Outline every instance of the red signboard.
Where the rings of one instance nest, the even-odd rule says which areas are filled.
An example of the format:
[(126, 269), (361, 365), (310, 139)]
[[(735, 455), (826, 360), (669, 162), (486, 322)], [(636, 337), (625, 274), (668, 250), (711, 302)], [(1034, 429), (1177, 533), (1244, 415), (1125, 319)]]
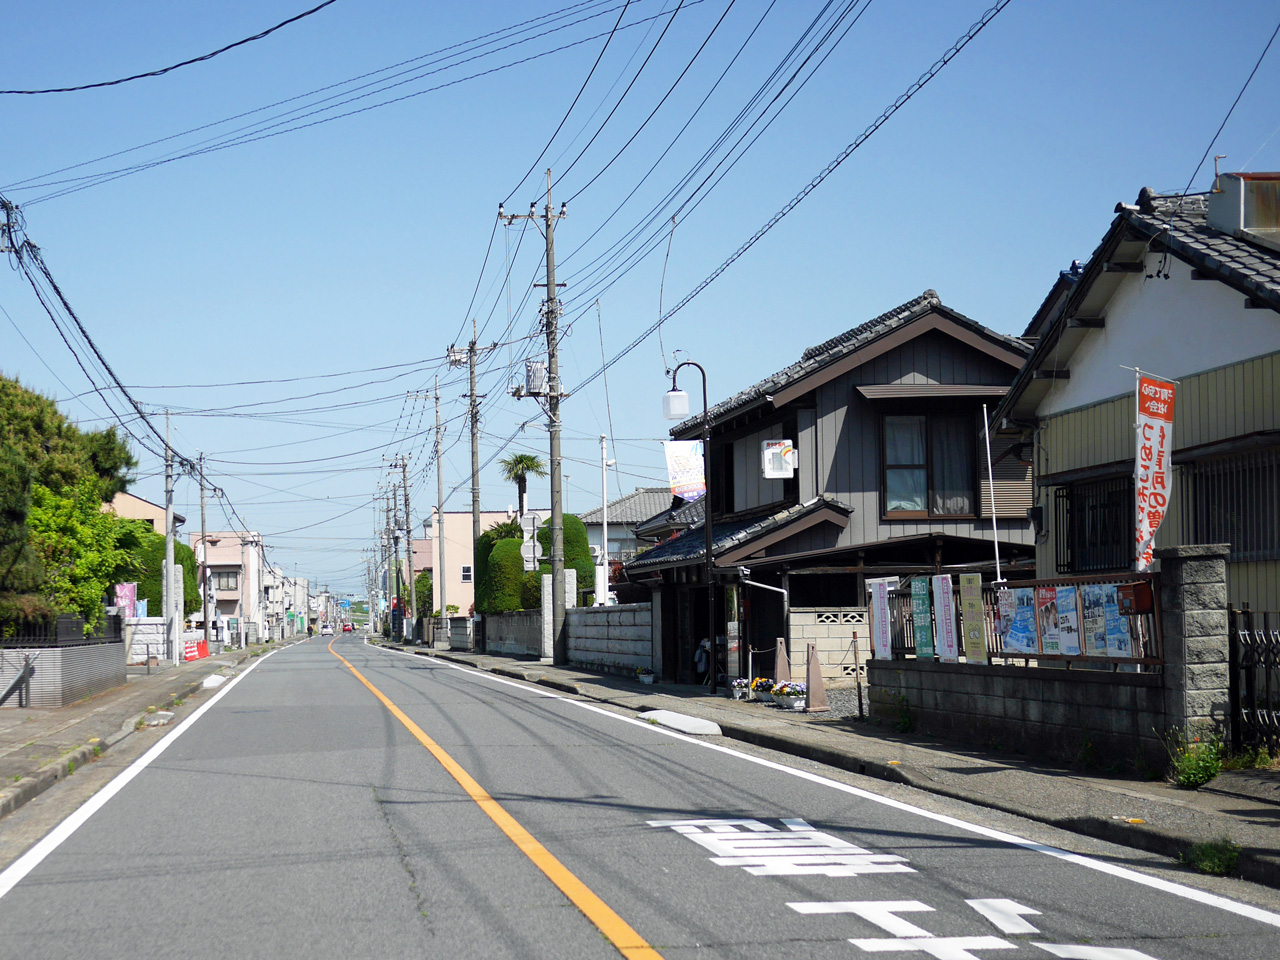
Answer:
[(1166, 514), (1172, 489), (1171, 455), (1175, 391), (1174, 383), (1139, 374), (1137, 391), (1137, 443), (1135, 469), (1136, 517), (1135, 542), (1135, 569), (1148, 572), (1151, 568), (1155, 535)]

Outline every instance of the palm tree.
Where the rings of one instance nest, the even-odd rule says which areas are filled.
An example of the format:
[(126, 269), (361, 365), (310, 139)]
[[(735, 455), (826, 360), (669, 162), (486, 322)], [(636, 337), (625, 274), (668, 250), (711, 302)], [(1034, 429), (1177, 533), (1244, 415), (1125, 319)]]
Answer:
[(531, 454), (514, 454), (499, 461), (504, 479), (515, 483), (518, 491), (518, 510), (522, 517), (525, 511), (525, 500), (528, 476), (545, 477), (549, 474), (545, 463), (538, 456)]

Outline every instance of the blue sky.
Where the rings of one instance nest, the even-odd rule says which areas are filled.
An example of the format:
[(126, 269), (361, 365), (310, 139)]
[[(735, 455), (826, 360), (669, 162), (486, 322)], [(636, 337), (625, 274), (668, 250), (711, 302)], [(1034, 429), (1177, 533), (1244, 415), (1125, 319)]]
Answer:
[[(100, 91), (1, 98), (0, 191), (23, 208), (27, 232), (104, 356), (149, 412), (173, 410), (174, 446), (189, 457), (201, 453), (238, 514), (265, 536), (273, 562), (337, 589), (359, 589), (386, 456), (409, 455), (416, 523), (436, 500), (430, 401), (407, 397), (441, 380), (450, 509), (469, 509), (464, 379), (440, 360), (478, 317), (482, 343), (505, 342), (482, 360), (483, 460), (514, 451), (546, 453), (535, 405), (506, 396), (506, 385), (540, 348), (535, 331), (542, 238), (531, 228), (493, 226), (498, 201), (520, 214), (540, 195), (538, 171), (553, 168), (555, 205), (571, 200), (557, 232), (558, 280), (568, 283), (561, 368), (568, 388), (586, 380), (660, 315), (698, 285), (860, 133), (983, 14), (988, 2), (858, 2), (808, 66), (822, 65), (701, 202), (684, 206), (667, 249), (672, 208), (660, 205), (764, 83), (814, 20), (829, 26), (843, 3), (685, 0), (639, 0), (632, 0), (603, 56), (604, 37), (622, 12), (622, 2), (421, 4), (402, 0), (341, 0), (311, 17), (205, 63)], [(713, 403), (797, 359), (803, 350), (933, 287), (950, 306), (1002, 332), (1019, 334), (1060, 270), (1091, 253), (1120, 201), (1133, 202), (1141, 187), (1182, 190), (1277, 24), (1275, 4), (1186, 2), (1012, 2), (954, 61), (733, 266), (640, 346), (564, 404), (568, 510), (599, 505), (599, 434), (614, 435), (610, 496), (662, 482), (664, 351), (705, 365)], [(166, 66), (257, 32), (306, 8), (285, 0), (202, 4), (63, 2), (7, 10), (4, 89), (85, 84)], [(98, 427), (108, 416), (20, 272), (0, 270), (0, 371), (54, 397), (77, 422)], [(1280, 170), (1280, 51), (1272, 48), (1214, 147), (1226, 170)], [(207, 146), (255, 121), (280, 134), (170, 162), (107, 181), (71, 181)], [(590, 269), (654, 211), (644, 255), (606, 287)], [(515, 500), (492, 464), (482, 472), (483, 507), (502, 510)], [(158, 459), (140, 448), (139, 495), (162, 499)], [(198, 487), (180, 481), (177, 508), (198, 528)], [(599, 55), (599, 66), (543, 158), (541, 152)], [(370, 95), (324, 114), (318, 98)], [(364, 107), (364, 112), (293, 130), (284, 111), (303, 124)], [(531, 487), (533, 504), (548, 502), (545, 480)], [(1210, 186), (1211, 157), (1191, 187)], [(227, 526), (212, 504), (210, 526)], [(508, 449), (499, 445), (529, 419)]]

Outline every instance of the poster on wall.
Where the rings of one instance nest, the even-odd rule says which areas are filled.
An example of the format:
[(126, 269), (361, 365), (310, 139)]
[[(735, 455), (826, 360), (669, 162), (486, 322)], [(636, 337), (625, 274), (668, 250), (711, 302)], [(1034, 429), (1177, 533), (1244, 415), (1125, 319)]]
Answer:
[(888, 593), (891, 583), (896, 584), (896, 577), (892, 580), (867, 580), (867, 586), (870, 596), (870, 610), (872, 621), (873, 654), (876, 659), (892, 659)]
[(1057, 590), (1053, 587), (1041, 587), (1036, 589), (1036, 606), (1041, 652), (1045, 654), (1057, 654), (1061, 652), (1060, 645), (1057, 606)]
[(1139, 372), (1137, 376), (1137, 405), (1135, 477), (1135, 569), (1144, 572), (1151, 571), (1155, 535), (1167, 512), (1171, 492), (1169, 455), (1171, 451), (1175, 393), (1175, 384)]
[(1078, 589), (1074, 586), (1060, 586), (1055, 589), (1057, 625), (1060, 652), (1064, 655), (1079, 656), (1083, 653), (1080, 624)]
[(1117, 585), (1111, 584), (1103, 586), (1103, 600), (1106, 638), (1108, 655), (1112, 657), (1130, 657), (1134, 655), (1132, 646), (1128, 619), (1120, 614)]
[(988, 663), (982, 592), (982, 580), (980, 574), (960, 574), (961, 624), (966, 662), (984, 664)]
[(934, 655), (934, 637), (928, 578), (919, 577), (911, 579), (911, 603), (915, 650), (917, 659), (932, 659)]
[(1108, 657), (1104, 587), (1096, 584), (1085, 584), (1080, 589), (1081, 603), (1083, 614), (1082, 619), (1083, 649), (1086, 656)]
[(958, 663), (958, 638), (951, 575), (937, 575), (932, 578), (937, 635), (936, 639), (938, 656), (942, 662)]
[(1027, 653), (1039, 653), (1035, 617), (1035, 591), (1031, 588), (1003, 588), (998, 591), (998, 628), (1003, 649), (1008, 652)]

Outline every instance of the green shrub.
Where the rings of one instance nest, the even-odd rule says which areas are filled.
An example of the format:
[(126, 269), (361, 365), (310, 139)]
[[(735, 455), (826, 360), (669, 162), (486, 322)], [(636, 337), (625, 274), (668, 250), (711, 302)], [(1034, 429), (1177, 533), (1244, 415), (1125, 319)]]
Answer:
[(1242, 849), (1228, 838), (1194, 844), (1179, 856), (1179, 860), (1184, 864), (1209, 875), (1222, 876), (1233, 873), (1236, 869)]
[[(565, 561), (566, 569), (573, 568), (577, 573), (577, 591), (579, 595), (594, 591), (595, 564), (592, 558), (585, 524), (575, 515), (565, 514), (563, 520)], [(551, 553), (551, 534), (548, 519), (538, 531), (538, 538), (548, 563), (544, 572), (550, 573), (549, 560)]]
[(523, 579), (521, 592), (522, 608), (528, 610), (541, 608), (542, 596), (541, 592), (542, 574), (551, 572), (549, 567), (541, 567), (537, 570), (526, 572)]
[(1178, 786), (1188, 789), (1195, 789), (1214, 779), (1222, 769), (1223, 746), (1219, 737), (1213, 734), (1202, 736), (1189, 734), (1185, 731), (1174, 729), (1166, 740), (1166, 745), (1170, 758), (1170, 780)]
[(522, 541), (512, 538), (498, 541), (494, 546), (488, 558), (487, 573), (489, 588), (486, 613), (496, 613), (520, 610), (523, 579), (523, 561), (520, 551)]

